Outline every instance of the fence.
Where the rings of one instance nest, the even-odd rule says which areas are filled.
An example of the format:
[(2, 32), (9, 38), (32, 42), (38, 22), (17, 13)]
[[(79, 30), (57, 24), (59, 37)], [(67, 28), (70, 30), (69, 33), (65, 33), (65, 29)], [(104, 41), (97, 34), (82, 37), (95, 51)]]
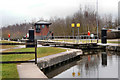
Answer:
[(81, 35), (79, 36), (41, 36), (43, 40), (44, 39), (97, 39), (97, 35), (94, 35), (93, 37), (86, 35)]
[(37, 40), (33, 41), (35, 42), (29, 43), (0, 43), (0, 45), (35, 45), (34, 49), (35, 47), (35, 52), (1, 52), (0, 55), (4, 55), (17, 54), (35, 54), (35, 60), (33, 61), (4, 61), (0, 62), (1, 63), (24, 63), (29, 62), (27, 63), (31, 62), (35, 62), (36, 65), (37, 63)]
[[(81, 42), (84, 43), (85, 42), (85, 43), (94, 43), (94, 42), (97, 42), (97, 35), (95, 35), (91, 37), (91, 36), (88, 36), (88, 35), (80, 35), (80, 36), (49, 36), (49, 38), (47, 38), (45, 37), (44, 39), (46, 38), (47, 40), (52, 39), (57, 41), (58, 40), (59, 41), (59, 40), (62, 40), (62, 41), (66, 42), (68, 39), (70, 42), (73, 41), (74, 43), (78, 43)], [(70, 41), (70, 40), (72, 40)]]

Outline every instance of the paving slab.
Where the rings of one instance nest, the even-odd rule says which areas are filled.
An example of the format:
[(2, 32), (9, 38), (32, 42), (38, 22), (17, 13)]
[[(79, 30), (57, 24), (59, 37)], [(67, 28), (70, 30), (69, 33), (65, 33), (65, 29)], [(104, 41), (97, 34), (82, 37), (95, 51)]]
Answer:
[(17, 66), (18, 73), (20, 78), (47, 78), (47, 76), (45, 76), (45, 74), (38, 68), (36, 64), (32, 63), (22, 63), (18, 65)]

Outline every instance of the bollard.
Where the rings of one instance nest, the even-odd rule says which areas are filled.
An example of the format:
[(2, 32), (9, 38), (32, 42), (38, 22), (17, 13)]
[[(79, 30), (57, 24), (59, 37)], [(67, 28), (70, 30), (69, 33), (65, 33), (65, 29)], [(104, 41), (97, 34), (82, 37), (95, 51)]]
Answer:
[(29, 29), (29, 39), (30, 41), (34, 41), (34, 29)]
[(101, 41), (104, 45), (105, 44), (107, 43), (107, 29), (104, 29), (104, 27), (101, 31)]
[(118, 27), (118, 30), (120, 30), (120, 27)]
[(107, 53), (106, 52), (102, 52), (102, 57), (101, 55), (102, 59), (102, 64), (103, 66), (107, 66)]
[[(26, 41), (26, 43), (35, 43), (34, 36), (34, 29), (29, 29), (29, 40)], [(31, 47), (35, 47), (35, 44), (29, 45), (30, 44), (26, 44), (26, 48)]]

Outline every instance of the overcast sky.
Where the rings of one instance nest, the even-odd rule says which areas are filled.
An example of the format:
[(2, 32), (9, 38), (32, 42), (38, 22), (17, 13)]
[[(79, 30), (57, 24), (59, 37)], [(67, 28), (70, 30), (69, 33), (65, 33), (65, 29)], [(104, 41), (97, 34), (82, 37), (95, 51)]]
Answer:
[[(0, 23), (1, 21), (0, 27), (3, 26), (5, 26), (13, 24), (20, 23), (18, 24), (25, 22), (25, 21), (28, 22), (32, 21), (32, 19), (34, 19), (38, 20), (40, 18), (48, 19), (55, 16), (60, 17), (66, 17), (66, 16), (74, 14), (79, 8), (81, 4), (82, 7), (86, 5), (89, 6), (90, 6), (95, 9), (96, 9), (96, 2), (97, 0), (1, 0), (0, 3)], [(118, 1), (120, 1), (120, 0), (98, 0), (98, 1), (99, 14), (103, 16), (105, 14), (112, 14), (112, 15), (114, 18), (117, 17), (118, 13)]]

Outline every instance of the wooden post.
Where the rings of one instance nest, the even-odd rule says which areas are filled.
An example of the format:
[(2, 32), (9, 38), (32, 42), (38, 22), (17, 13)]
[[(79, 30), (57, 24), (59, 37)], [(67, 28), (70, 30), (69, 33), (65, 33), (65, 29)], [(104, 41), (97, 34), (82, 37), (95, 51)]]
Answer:
[(35, 40), (35, 64), (37, 64), (37, 40)]

